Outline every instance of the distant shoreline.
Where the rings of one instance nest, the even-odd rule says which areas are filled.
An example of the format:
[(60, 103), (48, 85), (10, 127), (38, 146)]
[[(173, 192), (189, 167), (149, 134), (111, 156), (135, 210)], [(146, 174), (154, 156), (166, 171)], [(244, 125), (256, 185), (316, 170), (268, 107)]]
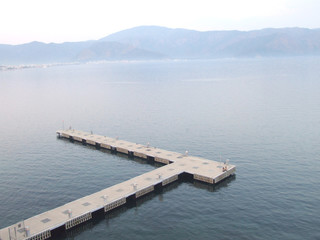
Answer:
[(0, 65), (0, 71), (10, 71), (26, 69), (41, 68), (46, 68), (59, 66), (80, 65), (94, 64), (117, 63), (140, 63), (145, 62), (143, 63), (160, 62), (166, 62), (170, 61), (175, 62), (179, 61), (183, 62), (188, 61), (205, 61), (238, 60), (242, 60), (246, 59), (255, 60), (268, 59), (272, 58), (277, 59), (303, 58), (320, 58), (320, 56), (316, 55), (303, 55), (301, 56), (268, 56), (246, 57), (234, 57), (214, 58), (210, 58), (206, 59), (204, 58), (186, 59), (178, 58), (174, 59), (170, 59), (136, 60), (103, 60), (83, 62), (76, 62), (54, 63), (32, 64), (3, 65)]
[(0, 65), (0, 71), (6, 71), (17, 70), (33, 68), (45, 68), (59, 66), (69, 65), (73, 65), (82, 64), (78, 62), (72, 62), (70, 63), (60, 63), (42, 64), (28, 64), (10, 65)]

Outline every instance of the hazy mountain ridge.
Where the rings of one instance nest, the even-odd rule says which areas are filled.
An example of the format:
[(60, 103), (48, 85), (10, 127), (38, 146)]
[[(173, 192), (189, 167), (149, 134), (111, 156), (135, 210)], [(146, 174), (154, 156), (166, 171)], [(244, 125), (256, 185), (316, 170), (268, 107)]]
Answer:
[(171, 29), (163, 27), (151, 26), (142, 26), (133, 28), (115, 33), (99, 40), (80, 42), (70, 42), (58, 44), (54, 43), (47, 44), (38, 42), (32, 42), (27, 44), (15, 45), (8, 45), (0, 44), (0, 64), (46, 63), (59, 62), (69, 62), (107, 60), (143, 60), (152, 59), (175, 58), (193, 59), (198, 58), (204, 59), (209, 58), (238, 57), (282, 56), (320, 55), (320, 29), (289, 28), (273, 29), (266, 29), (250, 31), (213, 31), (201, 32), (193, 30), (179, 29)]
[(174, 58), (206, 58), (229, 57), (244, 57), (267, 56), (279, 56), (312, 55), (320, 55), (320, 29), (289, 28), (275, 29), (267, 29), (250, 31), (246, 32), (242, 31), (216, 31), (200, 32), (191, 30), (179, 29), (171, 29), (159, 27), (138, 27), (110, 35), (100, 40), (103, 41), (116, 41), (132, 45), (149, 50), (160, 52)]

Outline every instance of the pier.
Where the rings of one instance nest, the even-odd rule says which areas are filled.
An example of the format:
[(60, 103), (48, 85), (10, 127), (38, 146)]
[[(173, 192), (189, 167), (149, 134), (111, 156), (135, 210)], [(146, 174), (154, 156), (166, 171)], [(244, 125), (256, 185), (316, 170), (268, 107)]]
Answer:
[(32, 217), (8, 227), (0, 230), (0, 240), (41, 240), (59, 236), (60, 233), (92, 219), (102, 215), (133, 201), (149, 193), (162, 188), (169, 184), (185, 177), (209, 184), (215, 184), (235, 173), (236, 168), (227, 161), (223, 163), (189, 155), (187, 151), (183, 154), (152, 147), (148, 144), (144, 145), (126, 141), (76, 130), (69, 129), (56, 131), (59, 138), (63, 138), (104, 149), (125, 154), (132, 157), (136, 157), (165, 164), (163, 166), (138, 176), (95, 193), (76, 200), (59, 207)]

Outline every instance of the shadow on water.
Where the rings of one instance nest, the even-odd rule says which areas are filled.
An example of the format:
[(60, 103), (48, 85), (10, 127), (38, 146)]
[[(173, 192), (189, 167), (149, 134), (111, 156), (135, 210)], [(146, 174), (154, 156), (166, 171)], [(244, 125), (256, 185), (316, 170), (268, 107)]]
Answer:
[(235, 175), (230, 175), (230, 176), (224, 179), (218, 183), (214, 185), (202, 182), (196, 180), (192, 180), (190, 181), (194, 187), (201, 189), (208, 190), (206, 191), (212, 192), (216, 191), (220, 189), (228, 186), (232, 181), (236, 180), (236, 175), (234, 174)]
[[(134, 208), (139, 208), (143, 204), (148, 201), (152, 200), (157, 197), (161, 200), (166, 193), (172, 191), (177, 188), (181, 183), (185, 183), (200, 189), (206, 190), (210, 192), (215, 192), (222, 188), (227, 187), (230, 183), (236, 179), (236, 175), (232, 175), (225, 179), (214, 185), (207, 183), (197, 181), (193, 179), (192, 175), (186, 175), (180, 178), (176, 181), (169, 184), (159, 189), (155, 189), (154, 191), (142, 196), (134, 201), (127, 202), (126, 204), (112, 210), (102, 215), (97, 216), (94, 218), (59, 234), (60, 235), (51, 239), (59, 239), (63, 238), (68, 239), (73, 239), (85, 231), (91, 230), (97, 225), (102, 222), (105, 221), (107, 227), (111, 219), (116, 218), (128, 210)], [(156, 167), (161, 167), (165, 165), (160, 163), (126, 155), (121, 153), (105, 149), (100, 148), (90, 145), (81, 143), (76, 141), (60, 138), (62, 140), (68, 143), (84, 146), (90, 149), (95, 150), (101, 151), (106, 153), (116, 155), (125, 159), (134, 161), (141, 164), (150, 164)]]
[(84, 232), (92, 229), (100, 223), (104, 222), (108, 226), (110, 220), (118, 217), (122, 214), (130, 209), (138, 208), (144, 203), (157, 197), (162, 196), (162, 195), (175, 189), (183, 182), (183, 180), (179, 180), (170, 184), (160, 190), (156, 190), (137, 199), (119, 207), (112, 210), (108, 212), (103, 215), (100, 215), (90, 220), (83, 223), (72, 228), (67, 231), (63, 232), (53, 239), (57, 240), (62, 238), (69, 239), (73, 239), (79, 235)]
[(159, 199), (163, 198), (163, 195), (174, 190), (178, 188), (180, 184), (186, 183), (198, 188), (211, 192), (215, 192), (221, 188), (227, 187), (230, 183), (236, 179), (236, 175), (232, 175), (219, 183), (215, 185), (211, 185), (204, 183), (196, 181), (191, 181), (184, 179), (179, 179), (178, 181), (171, 183), (167, 185), (163, 188), (159, 190), (156, 190), (133, 201), (122, 206), (112, 210), (106, 213), (74, 227), (65, 232), (61, 233), (57, 238), (51, 238), (57, 240), (62, 238), (69, 239), (73, 239), (84, 232), (93, 229), (97, 225), (105, 221), (106, 226), (109, 226), (109, 221), (120, 216), (122, 214), (129, 210), (129, 209), (138, 208), (146, 202), (154, 199), (158, 197)]

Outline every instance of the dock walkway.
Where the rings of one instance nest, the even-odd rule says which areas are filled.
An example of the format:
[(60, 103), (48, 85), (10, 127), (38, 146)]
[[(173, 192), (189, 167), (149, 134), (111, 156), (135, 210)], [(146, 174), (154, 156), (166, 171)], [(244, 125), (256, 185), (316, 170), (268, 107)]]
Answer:
[(162, 163), (166, 165), (100, 191), (76, 200), (54, 209), (32, 217), (8, 227), (0, 230), (0, 240), (38, 240), (47, 239), (93, 218), (97, 215), (105, 214), (110, 211), (127, 203), (175, 181), (185, 174), (193, 177), (193, 179), (211, 184), (215, 184), (231, 175), (235, 173), (235, 166), (227, 163), (223, 164), (222, 163), (188, 155), (164, 150), (149, 146), (134, 143), (80, 131), (72, 130), (59, 130), (57, 133), (59, 137), (110, 150), (137, 157)]

